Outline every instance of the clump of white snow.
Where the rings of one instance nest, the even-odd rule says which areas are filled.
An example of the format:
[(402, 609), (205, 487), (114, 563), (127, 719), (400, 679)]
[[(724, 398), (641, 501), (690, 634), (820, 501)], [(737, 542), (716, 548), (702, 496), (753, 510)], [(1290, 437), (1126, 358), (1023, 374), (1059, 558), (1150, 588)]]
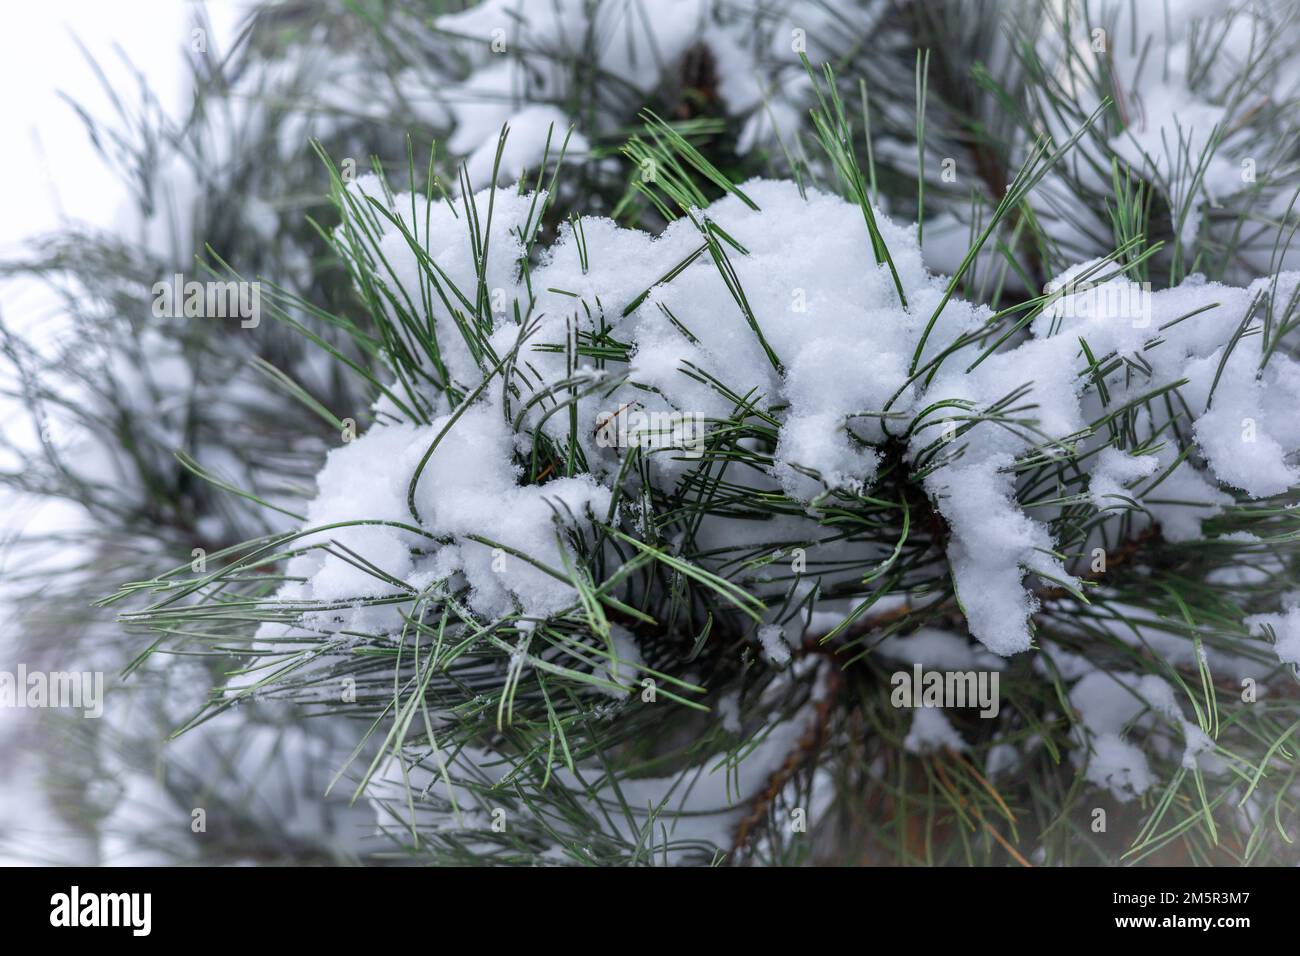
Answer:
[(475, 186), (488, 185), (500, 127), (508, 123), (517, 142), (506, 146), (499, 178), (504, 184), (542, 159), (547, 130), (554, 123), (553, 155), (566, 129), (575, 121), (583, 127), (570, 144), (570, 152), (585, 152), (588, 136), (614, 130), (631, 119), (611, 106), (628, 98), (612, 94), (569, 118), (552, 104), (572, 101), (575, 61), (613, 91), (633, 90), (643, 96), (674, 86), (686, 56), (701, 49), (711, 60), (719, 99), (727, 113), (744, 121), (737, 143), (742, 154), (773, 142), (778, 135), (791, 136), (806, 120), (807, 104), (814, 98), (800, 52), (815, 62), (829, 61), (844, 45), (844, 36), (866, 36), (886, 11), (886, 3), (829, 3), (824, 0), (793, 0), (776, 8), (758, 4), (716, 4), (703, 0), (640, 0), (636, 3), (590, 3), (583, 0), (556, 0), (526, 4), (517, 0), (485, 0), (464, 11), (436, 16), (432, 22), (471, 64), (469, 76), (440, 90), (453, 129), (448, 145), (453, 154), (469, 156), (469, 172)]
[(935, 752), (941, 752), (947, 749), (962, 751), (967, 749), (967, 745), (941, 709), (935, 708), (923, 708), (915, 710), (909, 731), (904, 740), (904, 747), (908, 752), (920, 755)]
[(1246, 618), (1245, 623), (1253, 634), (1263, 636), (1271, 630), (1275, 650), (1280, 661), (1300, 668), (1300, 607), (1292, 607), (1284, 612), (1254, 615)]
[(1145, 746), (1164, 756), (1175, 756), (1175, 743), (1164, 731), (1169, 725), (1177, 728), (1182, 738), (1181, 764), (1193, 770), (1201, 760), (1213, 760), (1214, 741), (1199, 725), (1183, 717), (1171, 686), (1159, 677), (1093, 670), (1082, 677), (1070, 690), (1069, 699), (1079, 718), (1076, 730), (1086, 751), (1078, 751), (1078, 759), (1086, 762), (1086, 778), (1095, 785), (1109, 790), (1116, 799), (1125, 802), (1146, 792), (1154, 782)]
[[(490, 616), (546, 617), (577, 600), (570, 582), (511, 555), (519, 550), (555, 571), (574, 555), (561, 541), (605, 521), (627, 449), (601, 439), (602, 425), (624, 415), (687, 415), (704, 422), (726, 422), (736, 411), (735, 395), (750, 395), (781, 424), (769, 471), (772, 490), (808, 507), (823, 497), (870, 492), (889, 438), (909, 434), (906, 455), (930, 468), (923, 485), (951, 531), (947, 548), (959, 602), (974, 636), (1000, 656), (1027, 650), (1032, 645), (1033, 582), (1078, 587), (1076, 573), (1056, 550), (1049, 523), (1057, 508), (1027, 508), (1020, 498), (1021, 460), (1077, 459), (1091, 506), (1117, 515), (1134, 506), (1137, 530), (1155, 518), (1170, 541), (1200, 538), (1200, 523), (1234, 500), (1222, 485), (1262, 498), (1294, 484), (1300, 423), (1289, 411), (1300, 401), (1300, 364), (1279, 351), (1264, 360), (1262, 335), (1230, 340), (1249, 310), (1280, 308), (1297, 286), (1294, 273), (1239, 289), (1192, 278), (1172, 290), (1147, 291), (1120, 277), (1080, 287), (1078, 266), (1053, 283), (1057, 291), (1022, 342), (983, 356), (972, 346), (943, 359), (930, 377), (908, 374), (928, 324), (939, 309), (915, 366), (922, 370), (958, 337), (986, 326), (990, 311), (952, 296), (939, 310), (946, 282), (925, 270), (914, 232), (876, 213), (907, 303), (901, 300), (889, 267), (875, 260), (860, 209), (837, 198), (781, 182), (755, 180), (655, 237), (592, 216), (583, 220), (581, 244), (568, 224), (525, 274), (521, 266), (537, 224), (531, 194), (480, 192), (473, 197), (488, 249), (482, 277), (496, 304), (472, 338), (464, 330), (481, 276), (452, 204), (394, 197), (390, 213), (404, 228), (375, 216), (369, 221), (394, 299), (425, 308), (451, 381), (468, 393), (493, 372), (493, 357), (514, 356), (508, 388), (495, 381), (441, 439), (414, 488), (420, 530), (440, 542), (432, 548), (395, 524), (414, 521), (406, 498), (417, 463), (452, 414), (441, 392), (425, 396), (434, 423), (384, 426), (330, 456), (308, 526), (362, 517), (390, 522), (330, 531), (397, 580), (428, 582), (457, 575), (473, 589), (472, 607)], [(342, 600), (402, 590), (314, 551), (300, 559), (298, 598)], [(578, 475), (520, 484), (534, 429), (586, 464)], [(694, 466), (690, 448), (679, 440), (649, 451), (650, 479), (666, 491)], [(563, 346), (576, 332), (628, 343), (626, 362), (596, 361)], [(706, 221), (732, 239), (722, 248), (743, 304), (702, 249)], [(1133, 403), (1132, 433), (1147, 450), (1134, 456), (1098, 421)], [(1196, 455), (1180, 464), (1167, 417), (1176, 409), (1191, 413)], [(817, 508), (780, 520), (789, 541), (815, 536)], [(706, 517), (697, 533), (701, 540), (734, 540), (735, 524)], [(550, 413), (558, 391), (578, 382), (574, 416)], [(373, 176), (352, 185), (355, 195), (385, 200)], [(1182, 402), (1143, 402), (1178, 387)], [(779, 644), (765, 631), (768, 656), (780, 664)], [(896, 420), (920, 414), (910, 430)]]

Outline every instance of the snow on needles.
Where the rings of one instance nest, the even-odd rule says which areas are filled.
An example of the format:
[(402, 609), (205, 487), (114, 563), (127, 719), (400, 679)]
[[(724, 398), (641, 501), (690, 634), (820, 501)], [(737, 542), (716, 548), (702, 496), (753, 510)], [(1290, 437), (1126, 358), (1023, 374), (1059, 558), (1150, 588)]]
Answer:
[[(814, 0), (791, 0), (770, 9), (762, 5), (716, 4), (703, 0), (640, 0), (636, 3), (593, 4), (585, 0), (556, 0), (526, 4), (520, 0), (485, 0), (467, 10), (435, 17), (433, 22), (471, 63), (469, 76), (443, 91), (454, 130), (447, 144), (454, 155), (469, 155), (468, 171), (475, 186), (489, 181), (501, 126), (508, 123), (512, 131), (497, 179), (508, 183), (543, 157), (548, 130), (554, 129), (553, 151), (557, 149), (571, 120), (589, 134), (614, 130), (627, 120), (617, 107), (630, 101), (626, 91), (648, 94), (672, 84), (673, 69), (694, 50), (705, 50), (716, 66), (718, 96), (727, 113), (745, 121), (737, 141), (742, 152), (770, 143), (782, 130), (794, 130), (804, 119), (811, 89), (796, 50), (804, 50), (814, 63), (831, 59), (834, 47), (825, 45), (847, 35), (868, 35), (887, 9), (885, 3), (845, 4)], [(604, 95), (565, 114), (553, 104), (572, 102), (575, 92), (575, 59), (605, 88)], [(586, 152), (587, 138), (576, 132), (568, 147), (571, 153)]]
[[(1238, 327), (1284, 309), (1297, 293), (1295, 273), (1232, 289), (1193, 277), (1173, 289), (1149, 292), (1096, 262), (1070, 270), (1025, 335), (988, 354), (990, 310), (945, 294), (946, 280), (926, 272), (913, 231), (876, 213), (908, 305), (901, 305), (888, 265), (876, 263), (859, 207), (785, 182), (753, 180), (731, 195), (674, 222), (657, 238), (593, 216), (565, 226), (525, 277), (519, 267), (536, 227), (535, 196), (501, 191), (473, 196), (487, 249), (482, 281), (493, 302), (490, 321), (463, 309), (481, 283), (464, 224), (450, 204), (394, 196), (388, 219), (369, 221), (390, 298), (427, 312), (448, 379), (461, 394), (478, 396), (468, 408), (450, 408), (441, 389), (427, 389), (431, 422), (382, 425), (330, 454), (307, 527), (365, 518), (380, 523), (334, 528), (325, 534), (365, 560), (348, 562), (315, 550), (297, 559), (284, 597), (331, 602), (331, 614), (351, 600), (467, 582), (478, 614), (540, 619), (575, 605), (575, 543), (598, 522), (628, 528), (639, 480), (669, 487), (695, 465), (687, 439), (657, 446), (643, 475), (620, 470), (628, 450), (600, 437), (616, 418), (637, 413), (700, 417), (707, 429), (736, 415), (739, 395), (780, 426), (765, 483), (800, 507), (787, 540), (811, 539), (825, 502), (871, 492), (881, 464), (892, 455), (924, 476), (924, 488), (949, 527), (952, 576), (972, 634), (999, 656), (1031, 648), (1035, 581), (1076, 586), (1076, 567), (1056, 550), (1049, 522), (1065, 505), (1058, 500), (1030, 508), (1029, 467), (1066, 456), (1093, 480), (1068, 501), (1117, 516), (1130, 509), (1136, 529), (1156, 519), (1172, 541), (1197, 538), (1201, 521), (1234, 500), (1223, 484), (1255, 498), (1278, 494), (1297, 480), (1293, 454), (1300, 445), (1300, 365), (1279, 351), (1269, 354), (1266, 335), (1233, 336)], [(570, 473), (531, 485), (520, 483), (536, 431), (570, 454)], [(369, 605), (342, 616), (348, 628), (379, 632), (401, 626), (397, 612)], [(602, 335), (627, 347), (627, 360), (599, 359), (564, 346), (575, 337)], [(1194, 421), (1191, 454), (1182, 463), (1167, 414), (1184, 406)], [(731, 239), (721, 250), (750, 314), (703, 248), (710, 229)], [(1134, 409), (1127, 445), (1100, 423), (1130, 405)], [(351, 185), (353, 195), (388, 203), (376, 179), (369, 176)], [(551, 414), (559, 393), (579, 395), (571, 414)], [(1144, 401), (1178, 387), (1178, 403)], [(908, 370), (933, 316), (914, 376)], [(379, 406), (400, 419), (391, 397)]]

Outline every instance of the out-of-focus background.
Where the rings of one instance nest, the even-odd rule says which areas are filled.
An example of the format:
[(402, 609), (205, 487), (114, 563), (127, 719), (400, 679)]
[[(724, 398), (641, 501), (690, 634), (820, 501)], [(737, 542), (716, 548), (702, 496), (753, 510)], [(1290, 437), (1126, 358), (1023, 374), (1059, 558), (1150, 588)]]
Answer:
[[(248, 5), (237, 0), (221, 0), (199, 5), (180, 0), (125, 0), (111, 4), (92, 0), (44, 0), (9, 11), (9, 24), (0, 34), (0, 129), (5, 130), (7, 187), (0, 191), (0, 261), (21, 259), (32, 253), (32, 239), (72, 226), (101, 230), (129, 230), (136, 220), (123, 179), (99, 156), (81, 112), (97, 118), (117, 116), (118, 102), (136, 108), (145, 89), (172, 118), (180, 115), (191, 92), (185, 63), (196, 15), (205, 19), (215, 49), (229, 44)], [(65, 845), (58, 837), (67, 830), (51, 811), (48, 796), (36, 786), (39, 762), (23, 732), (53, 712), (0, 708), (0, 828), (11, 834), (9, 842), (0, 841), (0, 864), (79, 860), (75, 836)], [(54, 531), (75, 522), (79, 508), (51, 497), (26, 496), (0, 487), (0, 579), (22, 572), (23, 557), (10, 546), (16, 533)], [(7, 277), (1, 306), (9, 328), (34, 342), (49, 341), (67, 332), (68, 317), (55, 290), (33, 277)], [(8, 605), (0, 602), (0, 670), (14, 673), (21, 625)], [(19, 425), (24, 416), (12, 398), (0, 396), (0, 426), (8, 439), (22, 441)]]

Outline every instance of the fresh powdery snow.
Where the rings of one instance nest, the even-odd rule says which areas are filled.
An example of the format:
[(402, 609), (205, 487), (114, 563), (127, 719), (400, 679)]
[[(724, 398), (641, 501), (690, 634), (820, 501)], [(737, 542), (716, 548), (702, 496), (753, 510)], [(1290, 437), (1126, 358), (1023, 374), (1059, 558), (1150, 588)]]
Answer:
[[(1270, 228), (1253, 235), (1232, 234), (1239, 216), (1253, 210), (1284, 220), (1295, 197), (1289, 134), (1279, 135), (1260, 106), (1294, 102), (1300, 71), (1300, 25), (1288, 4), (1231, 0), (1181, 0), (1171, 3), (1092, 0), (1069, 18), (1070, 31), (1039, 31), (1034, 38), (1036, 57), (1068, 94), (1070, 109), (1062, 110), (1047, 96), (1036, 108), (1036, 122), (1059, 142), (1068, 139), (1106, 98), (1113, 99), (1120, 126), (1095, 125), (1027, 197), (1038, 225), (1066, 258), (1086, 258), (1109, 251), (1113, 238), (1110, 221), (1096, 213), (1104, 196), (1115, 202), (1112, 161), (1117, 159), (1121, 181), (1127, 167), (1154, 192), (1150, 237), (1162, 237), (1189, 261), (1205, 240), (1234, 246), (1228, 274), (1270, 273), (1300, 264), (1300, 249), (1291, 243), (1277, 244)], [(941, 268), (955, 268), (966, 252), (972, 227), (965, 209), (933, 205), (934, 217), (925, 227), (927, 261)], [(877, 155), (911, 176), (915, 163), (914, 143), (877, 144)], [(1013, 168), (1028, 156), (1034, 137), (1010, 144)], [(985, 247), (976, 271), (1005, 266), (992, 248)], [(1091, 197), (1081, 202), (1080, 189)]]
[[(1257, 498), (1278, 494), (1297, 480), (1294, 452), (1300, 445), (1300, 365), (1258, 335), (1233, 336), (1249, 312), (1257, 324), (1296, 295), (1297, 275), (1288, 273), (1235, 289), (1192, 276), (1175, 288), (1149, 292), (1101, 263), (1081, 264), (1053, 284), (1058, 294), (1019, 336), (988, 355), (990, 310), (946, 294), (947, 280), (925, 269), (913, 229), (876, 214), (907, 302), (901, 305), (890, 268), (875, 261), (860, 207), (789, 182), (754, 180), (732, 194), (650, 236), (593, 216), (561, 227), (554, 243), (534, 257), (526, 283), (520, 267), (537, 224), (533, 194), (485, 190), (471, 197), (487, 250), (481, 276), (466, 235), (466, 205), (393, 197), (370, 175), (348, 186), (373, 241), (380, 283), (431, 323), (447, 378), (466, 400), (450, 405), (442, 389), (415, 390), (429, 422), (403, 421), (397, 388), (378, 402), (376, 424), (329, 455), (308, 514), (304, 543), (335, 544), (294, 557), (281, 597), (307, 609), (298, 625), (316, 633), (399, 633), (404, 602), (468, 590), (468, 612), (527, 633), (546, 617), (581, 606), (571, 571), (580, 564), (573, 542), (592, 539), (597, 522), (639, 534), (636, 482), (669, 487), (692, 467), (710, 426), (733, 417), (740, 395), (779, 425), (767, 489), (794, 502), (793, 513), (762, 524), (706, 516), (695, 539), (703, 553), (711, 542), (819, 540), (821, 506), (871, 491), (887, 454), (928, 469), (923, 486), (948, 526), (952, 575), (971, 634), (996, 656), (1031, 650), (1037, 588), (1078, 585), (1084, 569), (1057, 553), (1049, 522), (1064, 504), (1024, 508), (1016, 465), (1027, 457), (1072, 456), (1089, 479), (1069, 501), (1140, 530), (1154, 519), (1174, 542), (1199, 538), (1201, 521), (1222, 511), (1238, 493)], [(1162, 687), (1082, 668), (1071, 695), (1091, 749), (1090, 778), (1126, 799), (1151, 785), (1144, 752), (1122, 736), (1130, 718), (1170, 725), (1190, 767), (1212, 746), (1169, 700), (1155, 711), (1125, 704)], [(647, 455), (648, 469), (620, 472), (627, 449), (601, 437), (632, 411), (702, 421), (705, 435), (678, 432)], [(522, 480), (537, 428), (563, 450), (575, 434), (577, 470), (530, 485)], [(643, 664), (633, 636), (620, 628), (609, 635), (618, 662), (597, 667), (597, 687), (624, 698)], [(802, 633), (771, 613), (751, 636), (772, 667), (788, 669)], [(906, 743), (914, 751), (965, 745), (941, 712), (921, 710)], [(598, 361), (563, 347), (576, 334), (602, 331), (630, 348), (630, 362)], [(705, 222), (732, 240), (721, 247), (753, 315), (746, 317), (702, 244)], [(472, 348), (463, 326), (475, 316), (448, 304), (474, 300), (476, 288), (486, 291), (493, 311)], [(1099, 419), (1130, 402), (1138, 405), (1127, 446), (1119, 447)], [(1163, 407), (1191, 415), (1192, 453), (1180, 462)], [(818, 546), (854, 565), (888, 557), (842, 541)], [(1294, 653), (1292, 613), (1273, 621), (1280, 656)], [(551, 413), (551, 390), (578, 395), (575, 416)], [(784, 593), (750, 575), (742, 583), (759, 597)], [(1175, 386), (1182, 401), (1141, 403), (1141, 397)], [(293, 637), (296, 628), (266, 624), (263, 637)], [(1009, 421), (979, 420), (1010, 399)], [(511, 668), (531, 661), (523, 640)], [(813, 604), (810, 620), (834, 609)]]
[[(1182, 716), (1172, 686), (1160, 677), (1094, 670), (1081, 677), (1070, 691), (1070, 702), (1080, 717), (1075, 731), (1092, 750), (1086, 759), (1086, 777), (1097, 786), (1108, 789), (1117, 800), (1126, 801), (1144, 793), (1152, 785), (1152, 776), (1146, 754), (1135, 740), (1165, 756), (1174, 755), (1181, 742), (1181, 762), (1186, 769), (1194, 770), (1204, 761), (1214, 761), (1214, 742), (1201, 727)], [(1075, 759), (1083, 763), (1086, 749), (1075, 751)]]
[(936, 708), (923, 708), (915, 711), (909, 731), (904, 740), (904, 748), (910, 753), (923, 754), (950, 749), (958, 751), (966, 750), (966, 744), (943, 711)]
[(1246, 618), (1245, 622), (1254, 634), (1262, 636), (1269, 635), (1274, 642), (1274, 648), (1280, 661), (1293, 667), (1300, 675), (1300, 604), (1292, 604), (1283, 613), (1254, 615)]
[[(468, 77), (442, 90), (453, 131), (447, 145), (453, 154), (467, 156), (471, 181), (478, 187), (489, 183), (500, 130), (507, 123), (512, 131), (497, 175), (501, 183), (513, 182), (522, 170), (541, 161), (552, 124), (554, 152), (571, 122), (580, 121), (586, 133), (617, 129), (627, 118), (600, 98), (571, 120), (551, 104), (571, 101), (574, 81), (573, 58), (582, 59), (615, 104), (623, 101), (625, 89), (647, 95), (672, 83), (675, 68), (692, 49), (704, 49), (712, 59), (721, 106), (744, 122), (737, 142), (741, 152), (772, 143), (778, 134), (789, 135), (804, 123), (812, 89), (798, 53), (804, 51), (812, 62), (832, 61), (844, 37), (868, 35), (888, 8), (886, 3), (829, 3), (825, 0), (792, 0), (762, 11), (704, 0), (639, 0), (635, 3), (592, 4), (586, 0), (548, 0), (532, 4), (517, 0), (485, 0), (464, 11), (436, 16), (433, 23), (472, 65)], [(585, 153), (588, 140), (578, 132), (568, 145), (571, 153)]]
[[(624, 450), (600, 440), (601, 427), (629, 410), (702, 416), (705, 423), (731, 417), (735, 401), (693, 371), (711, 376), (733, 395), (752, 394), (782, 422), (770, 476), (773, 488), (809, 508), (786, 540), (812, 537), (820, 498), (870, 491), (886, 441), (905, 441), (913, 457), (947, 444), (948, 461), (930, 471), (924, 485), (951, 529), (950, 555), (959, 601), (975, 637), (1000, 656), (1030, 649), (1036, 598), (1028, 576), (1073, 587), (1077, 573), (1055, 552), (1045, 507), (1027, 512), (1017, 500), (1016, 460), (1031, 453), (1076, 454), (1093, 481), (1086, 500), (1120, 515), (1158, 486), (1146, 512), (1130, 511), (1138, 529), (1154, 515), (1170, 540), (1198, 538), (1200, 521), (1223, 510), (1232, 487), (1254, 498), (1278, 494), (1298, 478), (1292, 454), (1300, 445), (1300, 365), (1279, 351), (1262, 363), (1265, 336), (1233, 337), (1247, 311), (1282, 310), (1297, 291), (1296, 273), (1260, 280), (1248, 288), (1231, 288), (1192, 277), (1175, 288), (1150, 293), (1124, 277), (1073, 288), (1078, 275), (1106, 278), (1107, 266), (1087, 263), (1058, 280), (1059, 295), (1033, 322), (1025, 338), (975, 363), (983, 348), (970, 346), (943, 360), (929, 378), (907, 374), (929, 317), (939, 310), (918, 367), (990, 321), (990, 310), (954, 297), (941, 306), (947, 281), (925, 271), (912, 229), (879, 219), (908, 303), (901, 305), (888, 267), (875, 264), (859, 207), (782, 181), (753, 181), (741, 187), (757, 209), (730, 195), (698, 213), (736, 241), (727, 255), (763, 338), (756, 334), (707, 256), (697, 256), (702, 232), (689, 217), (674, 221), (658, 238), (593, 216), (581, 221), (582, 244), (568, 223), (531, 271), (532, 302), (519, 268), (535, 197), (503, 191), (473, 197), (489, 241), (484, 281), (496, 304), (487, 340), (497, 357), (514, 356), (513, 395), (494, 382), (467, 411), (449, 409), (441, 393), (428, 396), (432, 424), (381, 424), (330, 454), (307, 527), (364, 517), (383, 523), (326, 532), (382, 570), (386, 577), (314, 550), (297, 559), (284, 597), (338, 602), (396, 592), (395, 578), (416, 591), (457, 574), (472, 587), (475, 612), (542, 619), (577, 600), (568, 581), (513, 556), (519, 551), (556, 570), (574, 558), (556, 523), (579, 535), (608, 514)], [(397, 294), (410, 303), (429, 302), (442, 357), (452, 381), (471, 394), (491, 369), (467, 344), (410, 246), (417, 235), (446, 285), (472, 294), (479, 280), (464, 227), (449, 203), (424, 204), (398, 194), (390, 209), (406, 230), (376, 216), (370, 223)], [(586, 472), (529, 486), (519, 484), (528, 431), (537, 426), (564, 448), (571, 424), (535, 397), (562, 380), (578, 382), (578, 437)], [(1089, 428), (1109, 410), (1181, 382), (1182, 403), (1194, 419), (1195, 455), (1178, 467), (1164, 414), (1138, 410), (1133, 427), (1144, 454), (1107, 446), (1108, 432)], [(630, 366), (571, 359), (555, 344), (602, 326), (633, 349)], [(693, 464), (684, 439), (670, 454), (651, 454), (653, 480), (669, 484)], [(365, 606), (350, 624), (371, 632), (400, 626), (397, 611)], [(1017, 427), (971, 419), (1016, 393)], [(413, 488), (422, 534), (416, 534), (407, 498), (415, 468), (436, 438), (439, 442)], [(367, 176), (350, 186), (355, 196), (386, 202), (377, 180)], [(1104, 401), (1081, 342), (1108, 373)], [(782, 651), (770, 637), (762, 643), (778, 664)], [(649, 290), (626, 317), (623, 308)]]

